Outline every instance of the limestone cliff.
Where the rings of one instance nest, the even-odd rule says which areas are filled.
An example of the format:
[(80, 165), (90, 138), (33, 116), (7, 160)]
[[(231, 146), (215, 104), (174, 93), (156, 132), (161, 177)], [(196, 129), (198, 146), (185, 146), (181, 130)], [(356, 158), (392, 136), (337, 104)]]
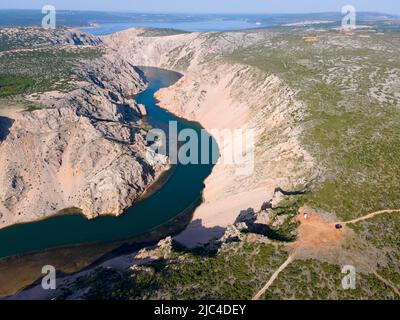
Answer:
[[(148, 146), (145, 140), (146, 133), (141, 127), (143, 109), (129, 98), (145, 88), (145, 84), (133, 66), (122, 59), (113, 51), (102, 47), (103, 53), (101, 57), (79, 61), (76, 70), (80, 79), (74, 83), (76, 90), (68, 92), (56, 91), (35, 93), (24, 96), (23, 100), (42, 106), (40, 110), (12, 112), (6, 113), (4, 108), (0, 110), (1, 121), (0, 160), (0, 228), (19, 223), (28, 222), (48, 217), (66, 208), (79, 208), (86, 217), (91, 218), (108, 214), (117, 215), (132, 204), (158, 176), (166, 167), (148, 162), (145, 157)], [(66, 31), (69, 36), (61, 37), (68, 45), (75, 46), (79, 44), (101, 45), (101, 40)], [(58, 43), (60, 37), (59, 33), (53, 38), (45, 32), (43, 36), (44, 42)]]
[[(190, 246), (205, 242), (217, 235), (212, 232), (205, 232), (217, 226), (225, 227), (233, 222), (241, 210), (260, 207), (265, 200), (272, 197), (275, 188), (282, 187), (289, 190), (304, 187), (314, 176), (313, 159), (301, 146), (299, 138), (303, 129), (300, 124), (306, 113), (305, 105), (295, 99), (295, 92), (274, 74), (267, 74), (255, 68), (231, 62), (223, 57), (239, 48), (269, 41), (269, 33), (236, 32), (224, 33), (196, 33), (157, 37), (142, 36), (142, 31), (131, 29), (102, 38), (104, 42), (116, 50), (124, 57), (141, 65), (154, 66), (178, 71), (184, 74), (183, 78), (174, 85), (158, 92), (157, 97), (161, 106), (183, 117), (198, 121), (209, 131), (229, 129), (255, 129), (254, 171), (248, 175), (237, 174), (238, 166), (228, 164), (221, 158), (218, 162), (211, 176), (207, 179), (204, 194), (204, 202), (196, 211), (194, 219), (201, 220), (201, 224), (192, 224), (177, 239)], [(222, 154), (233, 146), (214, 134), (219, 144)]]

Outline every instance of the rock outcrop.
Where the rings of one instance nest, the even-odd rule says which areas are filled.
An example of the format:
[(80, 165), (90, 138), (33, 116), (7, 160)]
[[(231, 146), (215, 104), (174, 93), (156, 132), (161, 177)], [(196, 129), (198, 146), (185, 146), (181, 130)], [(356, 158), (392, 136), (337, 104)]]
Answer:
[[(175, 239), (189, 246), (194, 246), (208, 240), (203, 234), (217, 226), (226, 227), (233, 223), (241, 210), (248, 208), (260, 208), (264, 200), (272, 197), (277, 186), (281, 186), (286, 189), (295, 189), (306, 184), (314, 176), (314, 163), (312, 158), (302, 146), (299, 138), (304, 129), (300, 124), (306, 113), (306, 106), (295, 98), (295, 92), (275, 75), (266, 73), (256, 68), (232, 62), (224, 57), (239, 48), (245, 48), (256, 43), (268, 43), (270, 35), (266, 32), (194, 33), (160, 37), (140, 37), (141, 31), (132, 29), (104, 37), (103, 41), (116, 50), (124, 57), (141, 65), (154, 66), (178, 71), (185, 76), (174, 85), (161, 90), (156, 94), (161, 106), (178, 115), (201, 123), (217, 140), (222, 155), (232, 149), (232, 143), (217, 134), (224, 130), (251, 129), (254, 133), (254, 147), (241, 150), (246, 156), (254, 151), (254, 161), (250, 158), (248, 162), (231, 165), (221, 157), (207, 180), (203, 204), (195, 211), (194, 220), (202, 222), (201, 228), (191, 226)], [(210, 232), (210, 238), (215, 237), (214, 233)]]
[[(104, 53), (100, 58), (81, 61), (78, 70), (81, 79), (75, 84), (77, 89), (71, 92), (48, 92), (26, 96), (25, 99), (45, 107), (39, 110), (18, 112), (14, 113), (12, 118), (2, 117), (12, 123), (4, 132), (0, 144), (0, 229), (13, 224), (33, 221), (51, 216), (64, 209), (73, 208), (79, 209), (86, 217), (91, 218), (101, 215), (119, 215), (128, 207), (155, 181), (166, 165), (151, 163), (145, 157), (148, 147), (145, 138), (146, 133), (141, 127), (144, 108), (129, 98), (145, 88), (145, 83), (132, 65), (128, 63), (111, 50), (103, 47)], [(66, 38), (68, 44), (101, 44), (101, 40), (95, 40), (88, 36), (83, 38), (72, 31), (71, 37)], [(56, 37), (51, 42), (59, 43), (60, 39)]]

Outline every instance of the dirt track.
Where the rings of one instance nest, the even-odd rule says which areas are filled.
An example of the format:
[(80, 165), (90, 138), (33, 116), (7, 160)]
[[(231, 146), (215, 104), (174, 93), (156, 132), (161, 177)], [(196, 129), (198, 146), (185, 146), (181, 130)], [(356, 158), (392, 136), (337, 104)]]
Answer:
[(345, 222), (343, 222), (344, 225), (353, 224), (361, 221), (368, 220), (382, 214), (391, 213), (400, 213), (400, 210), (396, 209), (397, 210), (383, 210), (375, 212), (368, 214), (365, 216), (358, 218)]
[(294, 259), (294, 255), (289, 255), (289, 256), (285, 262), (276, 270), (269, 280), (261, 290), (254, 296), (252, 300), (259, 300), (260, 298), (268, 289), (273, 283), (278, 276), (280, 272), (284, 270)]
[[(308, 208), (300, 208), (298, 218), (300, 222), (298, 239), (293, 243), (289, 245), (293, 250), (286, 261), (275, 271), (263, 288), (256, 293), (252, 299), (255, 300), (259, 300), (262, 296), (274, 282), (279, 275), (290, 263), (296, 259), (296, 254), (304, 249), (311, 249), (315, 251), (324, 250), (329, 250), (340, 245), (344, 234), (346, 233), (346, 227), (347, 225), (371, 219), (379, 215), (390, 213), (400, 213), (400, 210), (383, 210), (371, 213), (359, 218), (354, 219), (346, 222), (330, 222), (324, 220), (314, 213)], [(400, 296), (400, 293), (395, 286), (375, 272), (373, 272), (377, 278), (393, 289), (396, 294)], [(304, 212), (309, 212), (309, 217), (305, 220), (303, 216)], [(335, 225), (339, 223), (344, 227), (341, 229), (336, 229)]]

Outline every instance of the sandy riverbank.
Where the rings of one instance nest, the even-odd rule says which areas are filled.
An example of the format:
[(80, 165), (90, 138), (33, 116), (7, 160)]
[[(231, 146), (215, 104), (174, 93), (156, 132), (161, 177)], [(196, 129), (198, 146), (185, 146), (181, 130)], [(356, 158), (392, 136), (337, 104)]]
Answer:
[(245, 37), (243, 33), (230, 32), (228, 39), (224, 34), (208, 33), (195, 33), (156, 37), (141, 36), (143, 30), (131, 29), (104, 37), (103, 41), (126, 59), (137, 65), (158, 67), (175, 71), (184, 75), (177, 83), (156, 93), (156, 97), (160, 106), (181, 117), (198, 122), (217, 140), (222, 156), (234, 146), (214, 133), (223, 130), (254, 129), (254, 149), (247, 148), (241, 149), (243, 155), (253, 154), (255, 158), (246, 163), (251, 165), (246, 175), (237, 172), (243, 167), (243, 163), (229, 164), (221, 157), (206, 181), (203, 196), (204, 202), (195, 211), (192, 223), (176, 239), (190, 247), (222, 235), (226, 227), (233, 223), (242, 210), (257, 209), (265, 202), (270, 200), (276, 187), (280, 187), (286, 190), (290, 190), (306, 184), (313, 175), (313, 159), (302, 147), (299, 140), (302, 130), (299, 121), (305, 115), (305, 106), (295, 99), (293, 91), (276, 76), (267, 74), (255, 68), (231, 62), (223, 58), (224, 54), (231, 52), (236, 46), (244, 47), (250, 43), (260, 41), (257, 36)]

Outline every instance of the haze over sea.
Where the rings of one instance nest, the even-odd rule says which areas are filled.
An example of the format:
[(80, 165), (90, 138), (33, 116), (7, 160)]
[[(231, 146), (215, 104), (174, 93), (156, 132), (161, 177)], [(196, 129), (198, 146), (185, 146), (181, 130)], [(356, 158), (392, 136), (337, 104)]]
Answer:
[[(85, 11), (63, 11), (61, 10), (57, 12), (57, 25), (62, 26), (78, 28), (82, 30), (96, 35), (112, 33), (130, 28), (139, 27), (176, 29), (191, 32), (224, 31), (286, 26), (291, 24), (316, 22), (330, 26), (339, 24), (343, 16), (340, 11), (334, 12), (302, 14), (175, 14), (153, 13), (115, 12)], [(0, 27), (25, 26), (40, 26), (43, 16), (40, 10), (0, 10)], [(398, 17), (389, 14), (369, 13), (358, 12), (358, 23), (368, 24), (375, 20), (398, 19)]]

